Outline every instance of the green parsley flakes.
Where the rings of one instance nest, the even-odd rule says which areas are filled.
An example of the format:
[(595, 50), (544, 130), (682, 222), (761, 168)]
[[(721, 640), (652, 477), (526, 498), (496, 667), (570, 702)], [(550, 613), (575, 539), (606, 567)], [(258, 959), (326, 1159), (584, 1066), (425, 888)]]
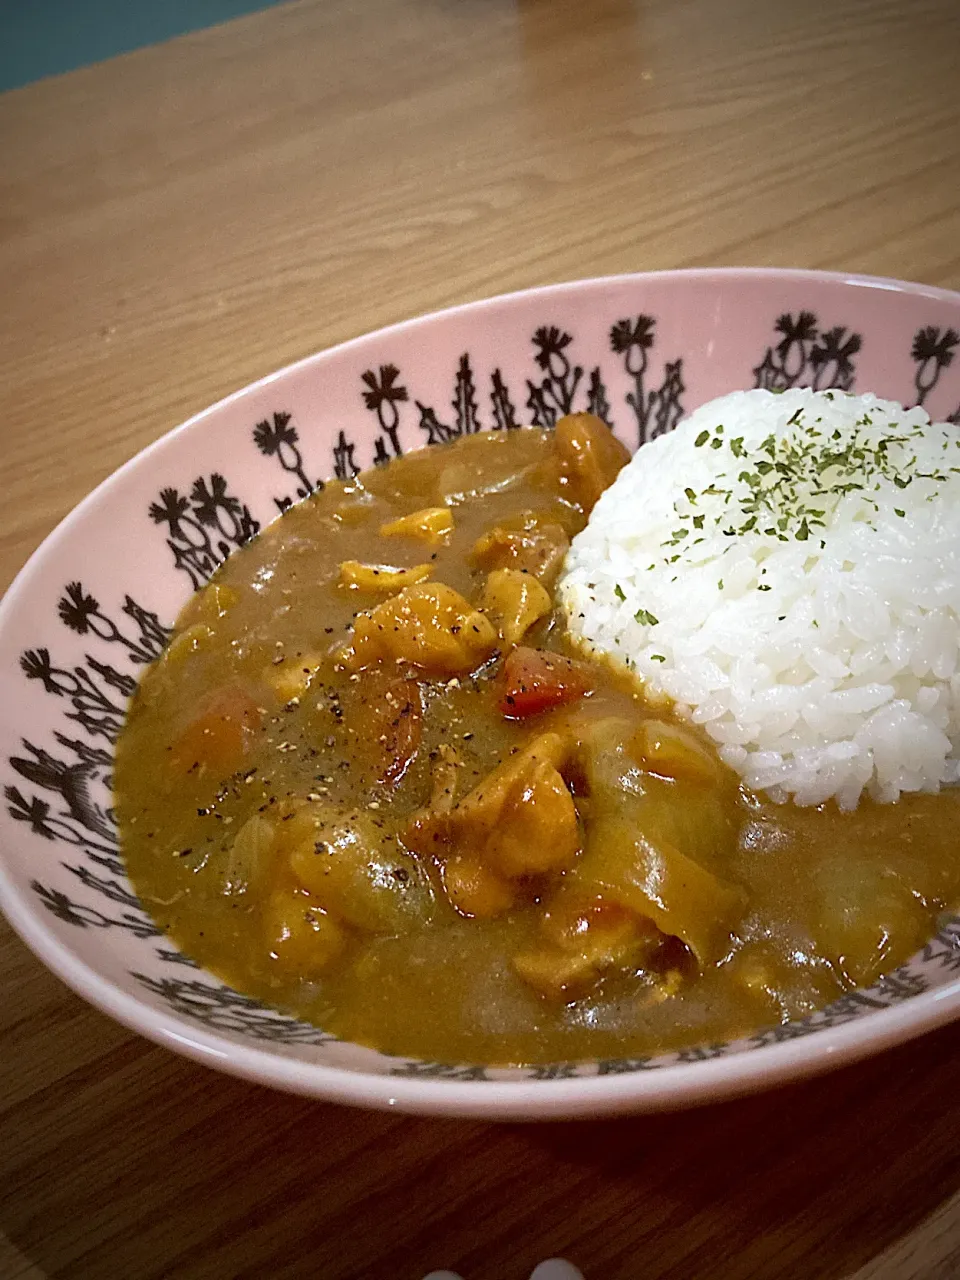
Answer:
[[(960, 472), (960, 466), (943, 465), (923, 471), (916, 450), (924, 428), (863, 413), (849, 429), (823, 428), (823, 418), (797, 407), (781, 429), (747, 446), (742, 435), (726, 438), (722, 424), (700, 431), (693, 442), (697, 449), (706, 446), (717, 455), (715, 480), (700, 491), (688, 484), (673, 506), (674, 517), (662, 536), (663, 564), (672, 564), (681, 559), (696, 562), (695, 548), (719, 533), (730, 539), (752, 535), (780, 543), (818, 541), (824, 547), (822, 533), (837, 504), (852, 494), (865, 508), (858, 518), (870, 520), (881, 511), (882, 499), (877, 497), (887, 485), (903, 491), (918, 481), (941, 485)], [(944, 451), (960, 450), (960, 439), (942, 447)], [(905, 519), (905, 509), (894, 508), (896, 516)], [(932, 502), (936, 490), (925, 495)]]

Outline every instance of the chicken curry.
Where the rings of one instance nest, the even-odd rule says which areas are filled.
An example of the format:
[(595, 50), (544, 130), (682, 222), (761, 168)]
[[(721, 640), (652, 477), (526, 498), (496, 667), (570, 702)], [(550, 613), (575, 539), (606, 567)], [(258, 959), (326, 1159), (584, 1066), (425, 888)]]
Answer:
[(937, 915), (958, 901), (960, 866), (951, 851), (960, 805), (956, 792), (907, 798), (892, 807), (863, 802), (855, 813), (780, 806), (741, 789), (707, 740), (611, 665), (581, 656), (570, 645), (553, 593), (567, 547), (628, 455), (603, 423), (585, 414), (562, 418), (555, 428), (481, 434), (412, 454), (311, 495), (236, 554), (184, 608), (165, 654), (146, 672), (132, 703), (115, 762), (116, 810), (129, 871), (144, 904), (183, 950), (238, 989), (350, 1039), (388, 1052), (445, 1061), (527, 1063), (652, 1053), (726, 1039), (809, 1012), (905, 961), (935, 931)]

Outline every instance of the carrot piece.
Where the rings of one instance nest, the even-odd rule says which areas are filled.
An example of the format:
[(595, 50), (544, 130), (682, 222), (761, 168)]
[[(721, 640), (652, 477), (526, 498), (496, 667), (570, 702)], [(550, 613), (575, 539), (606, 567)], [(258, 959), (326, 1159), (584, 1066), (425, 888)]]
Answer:
[(196, 718), (190, 722), (176, 740), (173, 749), (173, 761), (179, 768), (190, 770), (195, 764), (225, 773), (234, 771), (242, 764), (250, 737), (259, 726), (261, 717), (255, 701), (243, 689), (236, 686), (228, 686), (218, 691), (207, 700)]
[(507, 656), (503, 671), (503, 691), (500, 704), (501, 713), (507, 719), (522, 719), (578, 699), (590, 692), (591, 686), (587, 666), (562, 656), (519, 645)]

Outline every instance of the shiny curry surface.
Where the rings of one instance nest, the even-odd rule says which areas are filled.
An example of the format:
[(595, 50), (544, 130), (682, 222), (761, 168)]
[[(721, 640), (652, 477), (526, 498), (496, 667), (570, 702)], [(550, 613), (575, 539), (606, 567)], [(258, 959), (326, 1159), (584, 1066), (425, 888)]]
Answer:
[(740, 789), (707, 740), (646, 701), (635, 682), (569, 648), (552, 594), (567, 546), (627, 456), (601, 422), (576, 414), (549, 432), (531, 429), (476, 436), (414, 454), (313, 495), (233, 556), (183, 611), (170, 646), (140, 683), (115, 762), (117, 814), (130, 875), (147, 908), (186, 952), (239, 989), (350, 1039), (393, 1053), (444, 1061), (526, 1063), (654, 1053), (731, 1038), (809, 1012), (908, 959), (960, 897), (960, 868), (952, 850), (960, 803), (955, 791), (842, 813), (775, 805)]

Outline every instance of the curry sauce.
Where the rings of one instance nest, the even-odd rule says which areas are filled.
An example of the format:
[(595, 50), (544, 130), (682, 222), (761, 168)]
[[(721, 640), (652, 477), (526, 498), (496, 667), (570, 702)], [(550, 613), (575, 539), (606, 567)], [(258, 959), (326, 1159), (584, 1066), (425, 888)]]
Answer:
[(952, 849), (960, 801), (955, 791), (841, 812), (778, 806), (741, 788), (705, 736), (646, 699), (638, 683), (571, 647), (553, 592), (567, 547), (627, 455), (600, 420), (575, 414), (550, 431), (527, 429), (465, 437), (327, 487), (288, 512), (229, 560), (184, 609), (166, 652), (146, 673), (134, 697), (115, 761), (116, 810), (130, 876), (145, 906), (183, 950), (235, 987), (346, 1038), (389, 1052), (446, 1061), (525, 1063), (653, 1053), (731, 1038), (811, 1011), (902, 963), (935, 931), (937, 916), (960, 898), (960, 869)]

